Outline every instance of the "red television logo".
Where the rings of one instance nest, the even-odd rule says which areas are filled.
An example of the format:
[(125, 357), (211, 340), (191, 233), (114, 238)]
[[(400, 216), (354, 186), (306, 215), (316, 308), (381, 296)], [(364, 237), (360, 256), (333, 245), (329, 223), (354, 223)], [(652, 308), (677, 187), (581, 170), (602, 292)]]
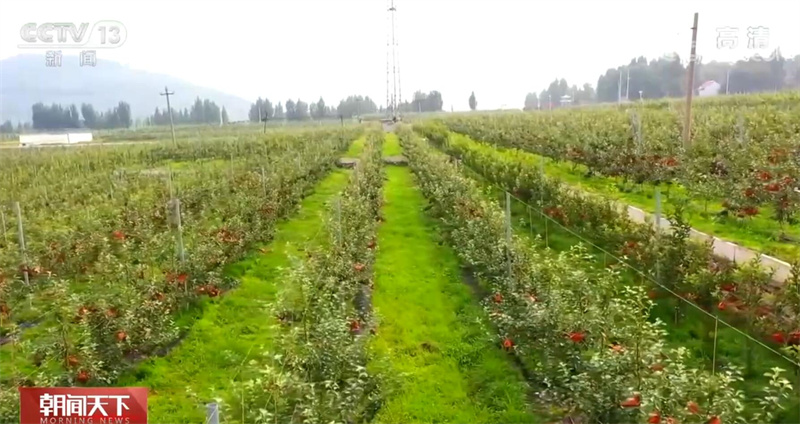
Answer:
[(68, 387), (66, 388), (20, 388), (20, 424), (147, 424), (147, 401), (148, 389), (139, 387), (105, 388), (88, 388)]

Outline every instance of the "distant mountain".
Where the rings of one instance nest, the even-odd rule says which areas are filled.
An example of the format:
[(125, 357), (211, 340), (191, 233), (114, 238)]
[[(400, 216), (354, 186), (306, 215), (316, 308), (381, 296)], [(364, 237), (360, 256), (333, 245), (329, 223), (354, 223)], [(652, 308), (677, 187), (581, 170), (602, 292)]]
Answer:
[(165, 85), (178, 94), (170, 98), (172, 107), (176, 109), (190, 108), (195, 98), (208, 99), (226, 108), (231, 121), (247, 120), (250, 102), (244, 99), (209, 88), (197, 86), (174, 77), (131, 69), (116, 62), (98, 59), (96, 67), (80, 67), (78, 56), (64, 56), (61, 67), (46, 67), (44, 52), (40, 55), (20, 55), (0, 60), (0, 123), (10, 119), (14, 123), (31, 121), (31, 106), (39, 101), (45, 104), (59, 103), (66, 105), (75, 103), (80, 109), (81, 103), (91, 103), (98, 112), (114, 107), (121, 101), (129, 102), (134, 119), (152, 115), (156, 107), (165, 110), (165, 98), (157, 94), (164, 91)]

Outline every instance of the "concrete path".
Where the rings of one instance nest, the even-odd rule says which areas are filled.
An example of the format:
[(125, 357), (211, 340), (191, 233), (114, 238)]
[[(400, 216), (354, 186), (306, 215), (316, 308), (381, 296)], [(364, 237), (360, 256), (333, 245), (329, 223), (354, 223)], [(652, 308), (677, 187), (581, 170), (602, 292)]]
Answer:
[[(773, 280), (777, 282), (783, 282), (791, 276), (791, 265), (786, 262), (768, 255), (766, 255), (699, 231), (692, 228), (690, 234), (691, 238), (703, 242), (712, 240), (713, 252), (715, 256), (737, 263), (747, 262), (761, 255), (760, 262), (765, 269), (774, 271)], [(630, 219), (635, 222), (642, 223), (652, 222), (655, 226), (655, 219), (651, 214), (633, 206), (625, 205)], [(658, 225), (663, 229), (668, 229), (672, 226), (668, 219), (662, 217)]]

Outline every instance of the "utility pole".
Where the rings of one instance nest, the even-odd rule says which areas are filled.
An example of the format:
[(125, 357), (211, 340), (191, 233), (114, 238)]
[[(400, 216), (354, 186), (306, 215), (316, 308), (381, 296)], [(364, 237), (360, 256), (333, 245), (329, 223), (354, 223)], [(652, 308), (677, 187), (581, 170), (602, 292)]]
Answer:
[(627, 73), (626, 92), (626, 101), (629, 101), (629, 97), (630, 79), (630, 66), (628, 66)]
[(730, 69), (728, 69), (726, 73), (726, 87), (725, 94), (728, 95), (729, 93), (729, 85), (730, 73)]
[[(266, 133), (268, 116), (268, 109), (265, 107), (263, 118), (264, 125), (263, 132), (265, 135)], [(259, 106), (259, 119), (263, 119), (261, 117), (261, 110)]]
[(684, 144), (684, 148), (688, 149), (690, 145), (692, 116), (691, 113), (693, 90), (696, 55), (696, 46), (698, 23), (698, 14), (696, 11), (694, 15), (692, 31), (692, 38), (690, 60), (688, 72), (687, 96), (685, 122), (683, 138)]
[(173, 117), (172, 110), (170, 105), (169, 96), (176, 94), (173, 92), (169, 92), (167, 87), (165, 85), (165, 91), (164, 93), (160, 93), (160, 95), (165, 96), (167, 101), (168, 111), (170, 119), (171, 131), (172, 133), (173, 145), (176, 145), (176, 139), (175, 135)]
[(621, 89), (622, 77), (622, 73), (620, 69), (619, 73), (618, 92), (618, 104), (621, 104)]

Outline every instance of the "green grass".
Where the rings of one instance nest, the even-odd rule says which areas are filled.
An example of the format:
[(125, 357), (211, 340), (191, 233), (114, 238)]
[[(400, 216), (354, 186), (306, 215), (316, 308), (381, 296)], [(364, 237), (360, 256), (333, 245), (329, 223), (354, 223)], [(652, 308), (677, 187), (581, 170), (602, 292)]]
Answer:
[(398, 156), (402, 154), (402, 150), (397, 135), (394, 133), (387, 133), (383, 146), (383, 156)]
[(410, 171), (404, 167), (388, 167), (388, 180), (384, 189), (385, 201), (383, 211), (385, 219), (379, 230), (379, 250), (375, 265), (376, 280), (373, 302), (380, 321), (379, 332), (371, 344), (379, 358), (389, 359), (391, 374), (399, 378), (399, 388), (390, 395), (374, 421), (382, 423), (433, 422), (476, 423), (541, 422), (530, 410), (526, 397), (527, 386), (518, 371), (493, 339), (483, 311), (474, 299), (470, 288), (462, 282), (457, 258), (452, 250), (437, 241), (434, 222), (423, 214), (425, 200), (416, 188)]
[[(767, 205), (760, 207), (761, 213), (753, 218), (742, 218), (719, 216), (724, 209), (719, 198), (706, 202), (701, 199), (691, 199), (688, 206), (686, 218), (695, 229), (738, 244), (756, 251), (774, 256), (789, 262), (794, 261), (800, 253), (800, 246), (796, 243), (780, 240), (779, 236), (783, 231), (794, 239), (800, 239), (800, 225), (786, 226), (783, 230), (778, 222), (771, 218), (774, 210)], [(655, 185), (624, 183), (622, 179), (596, 175), (588, 176), (588, 167), (567, 161), (557, 162), (545, 157), (544, 168), (546, 175), (557, 178), (571, 186), (634, 206), (651, 213), (655, 213)], [(665, 185), (660, 186), (664, 211), (670, 211), (675, 203), (689, 197), (684, 187), (674, 184), (669, 187)], [(526, 152), (520, 152), (520, 157), (528, 163), (537, 164), (541, 161), (541, 156)], [(470, 142), (467, 137), (453, 133), (457, 140)], [(501, 152), (507, 149), (498, 148)]]
[[(291, 219), (278, 224), (274, 240), (266, 246), (266, 253), (258, 253), (230, 267), (227, 272), (242, 281), (239, 287), (209, 305), (183, 342), (166, 356), (146, 361), (134, 372), (119, 380), (118, 386), (142, 386), (151, 388), (149, 403), (149, 419), (153, 422), (167, 423), (202, 422), (204, 418), (204, 404), (218, 396), (229, 404), (237, 404), (234, 394), (240, 382), (256, 376), (257, 369), (247, 363), (271, 347), (275, 335), (273, 318), (267, 314), (266, 306), (274, 300), (282, 275), (282, 268), (290, 266), (290, 258), (301, 254), (299, 249), (319, 233), (326, 200), (341, 190), (347, 183), (349, 171), (337, 170), (324, 179), (316, 188), (314, 193), (302, 201), (299, 213)], [(229, 416), (226, 420), (236, 420), (237, 417)]]
[(360, 157), (363, 150), (366, 138), (363, 136), (354, 141), (350, 146), (347, 152), (342, 156), (352, 158), (356, 158)]
[[(724, 209), (720, 201), (716, 200), (705, 202), (701, 200), (690, 200), (687, 219), (695, 229), (736, 243), (751, 249), (792, 262), (800, 252), (800, 247), (795, 243), (783, 241), (778, 238), (782, 231), (780, 224), (772, 218), (772, 208), (762, 205), (760, 214), (751, 218), (724, 217), (719, 215)], [(547, 173), (579, 188), (630, 204), (652, 213), (656, 210), (654, 196), (656, 187), (651, 184), (636, 185), (632, 187), (625, 187), (619, 179), (599, 176), (585, 177), (585, 173), (579, 165), (574, 168), (570, 164), (551, 162), (545, 166)], [(674, 185), (668, 192), (662, 184), (661, 189), (664, 205), (667, 211), (676, 200), (687, 197), (686, 191), (683, 187)], [(785, 226), (785, 232), (795, 238), (800, 238), (800, 230), (795, 226)]]

